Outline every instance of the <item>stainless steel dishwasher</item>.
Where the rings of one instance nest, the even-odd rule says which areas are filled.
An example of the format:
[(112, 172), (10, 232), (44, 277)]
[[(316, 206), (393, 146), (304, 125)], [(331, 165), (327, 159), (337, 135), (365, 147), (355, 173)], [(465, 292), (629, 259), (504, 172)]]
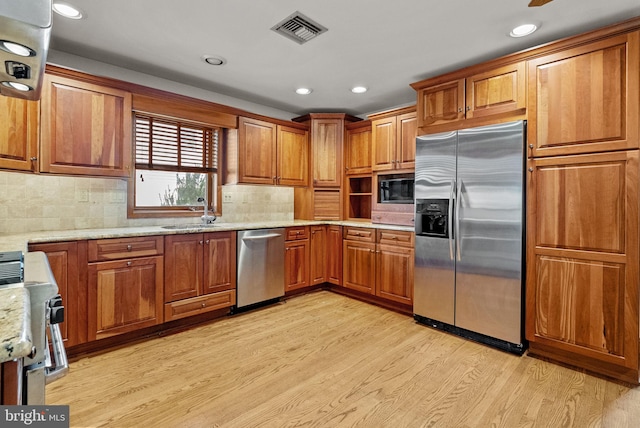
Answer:
[(237, 307), (239, 308), (284, 296), (284, 275), (285, 231), (283, 227), (276, 229), (264, 229), (240, 231), (237, 235)]

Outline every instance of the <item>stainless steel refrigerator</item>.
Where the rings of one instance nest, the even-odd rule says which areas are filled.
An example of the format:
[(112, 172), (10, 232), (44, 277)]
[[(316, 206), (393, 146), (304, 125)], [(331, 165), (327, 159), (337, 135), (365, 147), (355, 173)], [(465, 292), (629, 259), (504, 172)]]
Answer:
[(415, 196), (416, 217), (414, 311), (416, 321), (515, 353), (522, 353), (525, 348), (523, 328), (524, 270), (524, 159), (526, 121), (513, 122), (418, 137), (416, 143)]

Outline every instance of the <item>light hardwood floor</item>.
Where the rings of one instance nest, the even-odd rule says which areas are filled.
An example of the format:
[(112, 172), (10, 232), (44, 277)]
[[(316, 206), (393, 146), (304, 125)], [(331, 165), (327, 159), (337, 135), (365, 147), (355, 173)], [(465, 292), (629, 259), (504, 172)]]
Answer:
[(181, 333), (158, 338), (73, 362), (68, 376), (47, 386), (47, 404), (70, 404), (72, 427), (348, 427), (636, 427), (640, 426), (640, 388), (629, 387), (531, 357), (518, 357), (417, 324), (409, 317), (323, 290), (302, 296), (259, 310), (226, 318)]

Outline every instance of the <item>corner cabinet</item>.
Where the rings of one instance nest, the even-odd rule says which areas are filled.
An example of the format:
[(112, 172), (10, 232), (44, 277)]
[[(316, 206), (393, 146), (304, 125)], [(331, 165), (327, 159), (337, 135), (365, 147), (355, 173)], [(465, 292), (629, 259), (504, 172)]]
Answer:
[(40, 172), (118, 177), (128, 177), (130, 172), (132, 139), (131, 94), (123, 90), (57, 75), (45, 74), (42, 93), (41, 110)]
[(394, 112), (392, 116), (386, 115), (384, 117), (374, 116), (369, 116), (372, 121), (372, 169), (375, 171), (385, 171), (403, 169), (415, 169), (415, 142), (417, 134), (417, 124), (415, 107), (411, 107), (403, 110)]
[(0, 168), (7, 169), (29, 171), (37, 171), (38, 144), (39, 103), (35, 101), (29, 101), (0, 95)]
[(527, 214), (528, 219), (526, 335), (532, 352), (638, 384), (639, 319), (638, 270), (638, 221), (638, 151), (622, 151), (609, 153), (529, 159)]

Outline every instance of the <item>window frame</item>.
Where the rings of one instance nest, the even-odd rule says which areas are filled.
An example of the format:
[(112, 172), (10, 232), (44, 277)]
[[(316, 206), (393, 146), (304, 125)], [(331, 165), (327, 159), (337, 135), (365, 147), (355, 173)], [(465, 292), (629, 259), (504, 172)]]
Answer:
[(227, 133), (225, 128), (221, 126), (189, 119), (187, 114), (182, 117), (174, 117), (147, 111), (133, 109), (131, 113), (132, 117), (132, 159), (131, 172), (127, 189), (127, 218), (160, 218), (183, 217), (200, 217), (203, 213), (203, 206), (199, 204), (186, 206), (168, 206), (140, 207), (136, 206), (136, 184), (137, 180), (136, 173), (136, 136), (135, 132), (136, 120), (136, 115), (154, 118), (163, 121), (214, 129), (218, 131), (216, 171), (194, 171), (194, 168), (186, 167), (182, 168), (165, 167), (159, 166), (155, 168), (147, 168), (146, 170), (207, 173), (207, 192), (208, 210), (218, 216), (221, 216), (221, 166), (224, 155), (225, 140)]

